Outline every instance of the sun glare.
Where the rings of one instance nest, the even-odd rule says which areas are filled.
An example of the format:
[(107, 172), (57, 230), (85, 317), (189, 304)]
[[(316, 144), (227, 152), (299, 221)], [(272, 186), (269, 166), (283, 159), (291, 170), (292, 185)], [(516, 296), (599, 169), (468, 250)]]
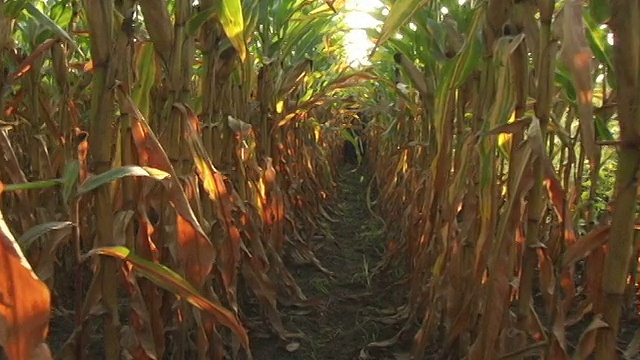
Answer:
[(381, 23), (368, 13), (383, 5), (377, 0), (347, 0), (346, 5), (346, 11), (345, 22), (350, 30), (345, 37), (345, 47), (348, 63), (353, 66), (361, 66), (370, 64), (368, 56), (374, 45), (369, 38), (365, 29), (373, 28)]

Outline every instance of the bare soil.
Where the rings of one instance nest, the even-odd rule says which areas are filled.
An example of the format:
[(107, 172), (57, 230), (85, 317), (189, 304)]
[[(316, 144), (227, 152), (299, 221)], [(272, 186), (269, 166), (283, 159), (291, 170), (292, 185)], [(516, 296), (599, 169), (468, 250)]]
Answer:
[(275, 338), (252, 338), (252, 352), (256, 360), (358, 360), (361, 349), (370, 343), (390, 338), (398, 332), (398, 327), (381, 323), (376, 320), (382, 317), (381, 310), (392, 310), (402, 302), (400, 296), (392, 290), (390, 276), (372, 276), (372, 271), (381, 259), (384, 249), (383, 224), (371, 215), (367, 207), (366, 196), (370, 179), (361, 168), (344, 168), (338, 180), (339, 202), (337, 206), (338, 217), (331, 225), (331, 232), (336, 242), (321, 240), (312, 245), (323, 266), (333, 272), (335, 276), (327, 276), (313, 266), (293, 267), (292, 273), (307, 297), (320, 301), (320, 306), (309, 309), (281, 308), (287, 330), (305, 334), (302, 339), (285, 343)]

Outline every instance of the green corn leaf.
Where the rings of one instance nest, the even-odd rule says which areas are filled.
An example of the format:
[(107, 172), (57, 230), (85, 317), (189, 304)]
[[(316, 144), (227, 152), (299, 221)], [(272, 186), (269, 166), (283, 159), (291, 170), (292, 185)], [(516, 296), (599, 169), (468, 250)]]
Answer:
[(430, 0), (397, 0), (391, 7), (388, 15), (383, 25), (379, 36), (375, 44), (370, 56), (372, 56), (380, 45), (381, 45), (395, 33), (404, 23), (408, 21), (417, 10), (430, 3)]
[(595, 121), (595, 127), (598, 140), (613, 141), (616, 139), (608, 128), (606, 122), (601, 118), (596, 116)]
[(57, 2), (52, 6), (49, 12), (49, 17), (58, 24), (62, 26), (68, 25), (72, 19), (73, 13), (73, 6), (69, 4), (69, 0), (62, 0), (64, 1)]
[(73, 223), (69, 221), (53, 221), (36, 225), (28, 230), (19, 237), (18, 242), (22, 249), (28, 249), (34, 241), (43, 235), (51, 231), (63, 229), (72, 227)]
[(195, 35), (202, 25), (214, 16), (217, 16), (229, 40), (238, 52), (242, 61), (246, 60), (247, 50), (245, 36), (245, 29), (241, 1), (239, 0), (222, 0), (215, 6), (210, 7), (199, 12), (192, 16), (187, 22), (187, 32), (191, 35)]
[(225, 32), (231, 43), (236, 49), (242, 61), (246, 59), (247, 52), (246, 43), (244, 36), (244, 22), (241, 1), (239, 0), (223, 0), (218, 2), (219, 6), (218, 15)]
[(609, 0), (590, 0), (588, 7), (590, 15), (596, 23), (601, 24), (606, 23), (609, 19), (611, 15), (611, 10), (609, 4)]
[(8, 0), (10, 1), (5, 2), (3, 10), (4, 14), (4, 16), (13, 19), (17, 18), (24, 9), (25, 5), (27, 2), (27, 0)]
[(76, 183), (79, 177), (79, 171), (80, 165), (78, 160), (74, 160), (66, 164), (63, 176), (63, 198), (66, 204), (68, 203), (72, 196), (72, 193), (76, 185)]
[[(305, 17), (305, 18), (288, 29), (281, 41), (282, 48), (281, 53), (284, 56), (291, 54), (294, 49), (309, 48), (309, 43), (314, 41), (319, 42), (322, 38), (322, 29), (330, 23), (331, 18), (317, 19), (310, 17)], [(303, 55), (297, 51), (295, 52), (299, 55)]]
[(82, 195), (87, 193), (111, 182), (127, 176), (140, 176), (153, 178), (157, 180), (162, 180), (169, 177), (171, 175), (164, 171), (158, 169), (133, 165), (127, 165), (120, 167), (111, 169), (98, 175), (91, 176), (87, 179), (78, 187), (77, 194)]
[(12, 191), (25, 190), (42, 189), (63, 184), (62, 179), (54, 179), (50, 180), (47, 180), (30, 182), (14, 184), (6, 184), (2, 189), (3, 192)]
[(611, 52), (613, 51), (607, 42), (607, 31), (600, 29), (596, 21), (587, 14), (585, 14), (584, 19), (585, 23), (587, 26), (586, 36), (595, 57), (601, 62), (608, 66), (609, 69), (613, 69), (612, 56)]
[(555, 81), (561, 86), (565, 93), (565, 94), (570, 101), (575, 104), (577, 101), (577, 94), (569, 73), (567, 69), (563, 67), (557, 67), (555, 74)]
[(54, 21), (45, 14), (40, 11), (34, 4), (29, 2), (24, 5), (24, 9), (32, 16), (43, 26), (47, 28), (52, 31), (63, 39), (84, 57), (81, 50), (75, 42), (65, 30), (63, 29)]
[(258, 23), (258, 20), (260, 20), (262, 25), (264, 25), (265, 19), (261, 19), (259, 15), (260, 13), (260, 7), (259, 9), (260, 0), (251, 0), (248, 5), (245, 1), (243, 4), (244, 13), (247, 15), (245, 19), (245, 28), (244, 32), (245, 34), (245, 38), (254, 32)]
[(213, 6), (206, 9), (201, 10), (192, 16), (187, 22), (186, 29), (187, 27), (187, 33), (192, 36), (195, 35), (202, 25), (207, 21), (215, 14), (217, 10), (215, 6)]
[[(476, 39), (476, 35), (480, 28), (485, 15), (485, 11), (484, 7), (480, 7), (476, 13), (475, 18), (463, 47), (453, 60), (445, 63), (443, 71), (440, 77), (441, 79), (438, 85), (436, 99), (436, 128), (440, 129), (444, 128), (444, 123), (450, 102), (450, 97), (455, 95), (453, 89), (457, 84), (463, 84), (464, 76), (469, 74), (474, 67), (477, 66), (479, 56), (477, 47), (472, 44)], [(438, 145), (442, 141), (443, 137), (437, 132)]]
[(132, 91), (132, 99), (144, 117), (149, 119), (149, 112), (151, 101), (151, 90), (155, 81), (156, 76), (155, 55), (154, 44), (150, 42), (141, 45), (141, 50), (138, 56), (138, 69), (139, 79)]

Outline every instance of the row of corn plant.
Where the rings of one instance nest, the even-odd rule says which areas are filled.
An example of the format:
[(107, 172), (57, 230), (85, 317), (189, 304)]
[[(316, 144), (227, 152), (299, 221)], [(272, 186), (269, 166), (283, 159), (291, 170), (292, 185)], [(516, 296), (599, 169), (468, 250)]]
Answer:
[[(309, 240), (327, 232), (333, 192), (341, 124), (328, 121), (341, 112), (340, 92), (371, 77), (345, 66), (339, 44), (343, 31), (337, 16), (338, 4), (331, 1), (183, 0), (50, 0), (44, 1), (4, 0), (0, 2), (0, 71), (1, 144), (3, 154), (0, 175), (3, 184), (1, 244), (0, 307), (0, 345), (11, 359), (51, 358), (48, 342), (58, 358), (85, 358), (98, 352), (107, 359), (197, 358), (201, 359), (252, 358), (248, 334), (266, 332), (286, 342), (301, 335), (284, 328), (278, 306), (311, 304), (289, 271), (288, 263), (309, 263), (329, 274), (314, 254)], [(256, 302), (262, 316), (252, 315)], [(96, 332), (103, 341), (95, 343)]]
[[(591, 1), (588, 8), (582, 0), (503, 1), (384, 1), (388, 15), (377, 14), (384, 25), (370, 33), (378, 41), (372, 59), (381, 80), (371, 91), (378, 93), (369, 105), (375, 119), (368, 128), (369, 158), (379, 192), (375, 205), (376, 214), (383, 214), (389, 236), (387, 254), (378, 271), (400, 266), (406, 269), (407, 302), (389, 320), (403, 325), (396, 337), (367, 345), (365, 353), (410, 338), (414, 358), (423, 358), (424, 352), (437, 351), (442, 358), (495, 359), (523, 359), (529, 356), (552, 359), (586, 359), (594, 353), (597, 359), (632, 358), (639, 351), (633, 343), (621, 351), (616, 342), (624, 309), (629, 309), (637, 295), (638, 247), (633, 235), (636, 218), (638, 93), (637, 2)], [(567, 340), (578, 324), (583, 324), (581, 339)], [(393, 60), (398, 71), (387, 65)]]

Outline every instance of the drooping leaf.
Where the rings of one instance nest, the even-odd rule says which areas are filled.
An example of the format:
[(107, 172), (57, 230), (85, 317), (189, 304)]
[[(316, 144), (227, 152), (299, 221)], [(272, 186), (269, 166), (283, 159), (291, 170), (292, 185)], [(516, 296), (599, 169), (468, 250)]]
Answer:
[(57, 35), (66, 41), (75, 50), (79, 52), (81, 56), (85, 57), (84, 56), (81, 50), (71, 36), (55, 22), (46, 15), (39, 10), (32, 2), (26, 2), (24, 5), (24, 9), (40, 23), (40, 24), (54, 32)]
[(494, 350), (492, 344), (496, 343), (500, 332), (505, 310), (509, 308), (509, 278), (506, 274), (510, 261), (509, 250), (511, 246), (515, 226), (520, 220), (520, 208), (522, 204), (522, 199), (526, 195), (533, 185), (532, 162), (535, 152), (533, 144), (529, 140), (517, 149), (512, 160), (516, 168), (511, 172), (508, 186), (509, 194), (504, 212), (500, 214), (500, 220), (497, 229), (496, 240), (491, 246), (492, 258), (488, 266), (492, 273), (489, 282), (488, 296), (481, 320), (481, 334), (470, 349), (469, 359), (484, 359), (489, 358)]
[(162, 180), (169, 177), (170, 174), (161, 170), (149, 167), (133, 165), (126, 165), (124, 166), (110, 169), (98, 175), (94, 175), (87, 178), (83, 183), (78, 186), (77, 193), (79, 195), (85, 194), (99, 187), (124, 177), (133, 176), (149, 177), (158, 180)]
[(186, 278), (198, 287), (203, 285), (213, 266), (213, 262), (216, 257), (216, 251), (196, 216), (188, 200), (183, 187), (164, 149), (142, 114), (122, 88), (118, 88), (120, 97), (120, 106), (133, 116), (132, 135), (138, 154), (139, 161), (143, 164), (164, 171), (172, 176), (164, 183), (170, 203), (175, 208), (177, 215), (177, 246), (181, 264), (184, 269)]
[(247, 332), (237, 318), (228, 310), (218, 304), (215, 304), (204, 297), (190, 284), (178, 274), (164, 265), (151, 262), (140, 257), (125, 247), (119, 246), (114, 247), (109, 247), (97, 248), (90, 251), (86, 256), (90, 256), (98, 254), (115, 257), (133, 264), (134, 270), (164, 289), (184, 299), (191, 304), (196, 307), (211, 314), (217, 322), (233, 331), (242, 341), (243, 346), (248, 347), (249, 341)]
[(564, 225), (564, 239), (570, 244), (574, 243), (577, 239), (574, 229), (573, 221), (568, 208), (566, 191), (563, 188), (557, 175), (554, 170), (551, 160), (545, 153), (541, 158), (543, 169), (543, 183), (547, 191), (548, 196), (551, 201), (557, 216)]
[(242, 61), (246, 59), (247, 54), (246, 41), (244, 37), (244, 23), (241, 0), (222, 0), (218, 2), (218, 15), (225, 32), (231, 43), (236, 49)]
[(198, 136), (197, 125), (197, 117), (191, 109), (182, 104), (174, 104), (183, 113), (186, 126), (184, 132), (191, 155), (195, 163), (197, 172), (210, 199), (214, 202), (218, 219), (221, 223), (228, 237), (223, 246), (218, 264), (225, 287), (232, 293), (237, 273), (237, 268), (240, 261), (240, 252), (242, 244), (240, 229), (236, 226), (233, 215), (237, 207), (233, 200), (234, 191), (226, 185), (222, 174), (214, 167), (202, 142)]
[(370, 56), (374, 54), (378, 47), (380, 46), (390, 37), (403, 25), (408, 21), (417, 10), (428, 4), (432, 0), (399, 0), (394, 2), (389, 10), (389, 14), (384, 22), (380, 35), (376, 41)]
[(57, 41), (56, 39), (48, 39), (36, 47), (36, 49), (27, 57), (23, 60), (16, 71), (7, 78), (11, 81), (15, 81), (19, 79), (29, 72), (32, 69), (34, 61), (41, 58), (44, 52), (50, 49)]
[(606, 243), (611, 229), (610, 225), (606, 224), (597, 227), (567, 248), (564, 254), (562, 263), (564, 267), (570, 266), (579, 260), (587, 256), (590, 252)]
[(23, 249), (28, 249), (33, 241), (52, 230), (58, 230), (69, 227), (73, 226), (73, 223), (69, 221), (55, 221), (39, 224), (31, 228), (21, 235), (18, 242)]

